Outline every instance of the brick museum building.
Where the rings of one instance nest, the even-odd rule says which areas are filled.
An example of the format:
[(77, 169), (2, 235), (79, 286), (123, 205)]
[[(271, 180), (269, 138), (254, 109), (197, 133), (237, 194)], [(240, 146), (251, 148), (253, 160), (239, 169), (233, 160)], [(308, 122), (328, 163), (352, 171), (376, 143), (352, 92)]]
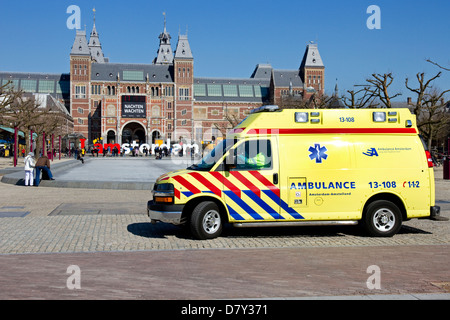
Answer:
[(158, 140), (177, 142), (181, 140), (199, 143), (212, 140), (220, 135), (220, 129), (230, 127), (229, 119), (243, 119), (252, 109), (267, 104), (280, 104), (284, 97), (308, 98), (315, 92), (324, 93), (324, 66), (316, 43), (307, 44), (303, 57), (299, 62), (299, 67), (291, 70), (278, 70), (267, 64), (258, 64), (249, 78), (222, 78), (215, 75), (205, 78), (195, 76), (195, 58), (186, 35), (179, 35), (174, 48), (164, 22), (164, 29), (159, 35), (159, 45), (154, 60), (144, 64), (112, 63), (105, 57), (94, 20), (93, 27), (88, 39), (85, 31), (77, 30), (72, 48), (68, 50), (70, 62), (70, 74), (60, 74), (0, 72), (0, 85), (12, 80), (14, 85), (29, 93), (49, 95), (65, 107), (73, 122), (73, 131), (86, 137), (90, 145), (94, 139), (102, 137), (104, 142), (121, 144), (133, 141), (150, 144)]

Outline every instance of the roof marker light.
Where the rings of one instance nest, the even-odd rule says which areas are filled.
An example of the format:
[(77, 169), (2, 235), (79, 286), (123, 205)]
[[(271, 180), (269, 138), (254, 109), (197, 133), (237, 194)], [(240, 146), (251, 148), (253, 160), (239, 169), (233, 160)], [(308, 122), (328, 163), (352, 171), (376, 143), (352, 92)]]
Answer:
[(280, 110), (278, 105), (265, 105), (254, 109), (250, 111), (251, 114), (255, 113), (264, 112), (269, 111), (267, 112), (272, 112)]
[(309, 117), (307, 112), (295, 112), (295, 122), (300, 123), (304, 123), (308, 122), (308, 119)]
[(373, 121), (376, 122), (385, 122), (386, 120), (386, 112), (373, 112)]

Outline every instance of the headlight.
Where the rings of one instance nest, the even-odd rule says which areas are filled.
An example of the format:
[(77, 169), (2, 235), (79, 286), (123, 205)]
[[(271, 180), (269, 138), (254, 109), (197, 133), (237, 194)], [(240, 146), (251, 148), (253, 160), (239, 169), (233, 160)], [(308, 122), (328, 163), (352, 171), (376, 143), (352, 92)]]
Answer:
[(159, 203), (172, 204), (174, 201), (174, 188), (173, 184), (169, 183), (164, 183), (160, 184), (156, 184), (154, 185), (153, 194), (153, 198), (155, 202)]

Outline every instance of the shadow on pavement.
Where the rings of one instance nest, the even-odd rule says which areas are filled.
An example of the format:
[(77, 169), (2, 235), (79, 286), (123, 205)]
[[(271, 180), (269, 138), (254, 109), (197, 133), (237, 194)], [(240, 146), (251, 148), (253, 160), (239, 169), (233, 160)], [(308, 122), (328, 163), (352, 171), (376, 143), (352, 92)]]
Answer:
[[(238, 228), (226, 223), (220, 237), (227, 238), (245, 238), (278, 237), (290, 237), (294, 236), (305, 237), (335, 237), (340, 238), (348, 236), (357, 237), (368, 237), (360, 227), (356, 226), (313, 226), (303, 227), (299, 226), (293, 227), (271, 227), (249, 228)], [(179, 226), (163, 223), (152, 224), (150, 221), (145, 223), (135, 223), (128, 225), (127, 230), (134, 235), (147, 238), (166, 238), (169, 236), (174, 236), (181, 239), (193, 239), (187, 227), (183, 226)], [(431, 232), (408, 226), (403, 225), (398, 234), (432, 234)]]

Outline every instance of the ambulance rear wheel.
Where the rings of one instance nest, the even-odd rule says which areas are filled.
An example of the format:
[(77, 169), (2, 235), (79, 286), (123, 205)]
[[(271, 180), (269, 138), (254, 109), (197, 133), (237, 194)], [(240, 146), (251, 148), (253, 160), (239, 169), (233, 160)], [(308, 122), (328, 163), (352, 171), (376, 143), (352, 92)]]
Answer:
[(201, 240), (208, 239), (216, 238), (221, 234), (223, 225), (222, 218), (220, 214), (218, 206), (213, 202), (209, 201), (205, 201), (198, 204), (194, 209), (191, 216), (190, 223), (190, 228), (192, 233), (194, 237)]
[(364, 219), (364, 226), (369, 235), (379, 237), (390, 237), (397, 233), (401, 227), (402, 221), (402, 215), (400, 209), (393, 203), (389, 201), (383, 200), (378, 200), (368, 204)]

